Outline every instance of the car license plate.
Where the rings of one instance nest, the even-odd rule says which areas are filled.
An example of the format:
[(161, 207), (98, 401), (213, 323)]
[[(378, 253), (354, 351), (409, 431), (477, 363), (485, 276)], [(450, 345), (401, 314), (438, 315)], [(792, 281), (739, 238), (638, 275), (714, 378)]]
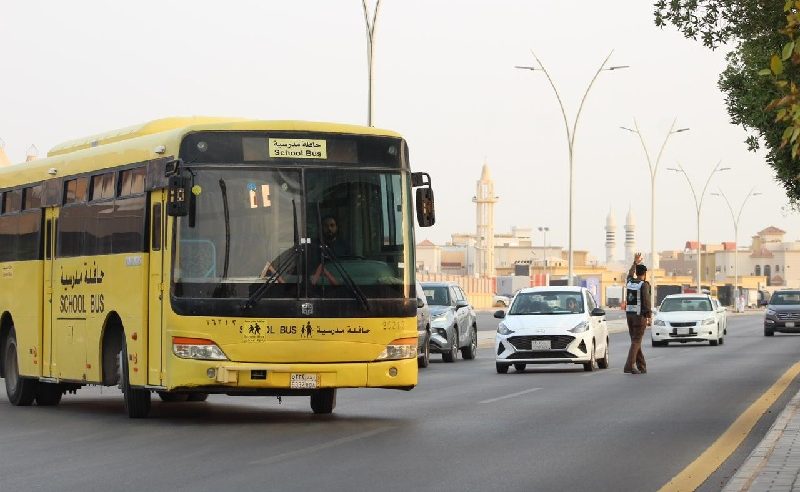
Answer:
[(785, 327), (789, 328), (793, 328), (795, 327), (795, 323), (793, 322), (786, 322), (785, 325)]
[(676, 330), (676, 334), (679, 335), (686, 335), (690, 334), (690, 328), (677, 328)]
[(550, 350), (551, 348), (551, 341), (549, 340), (532, 340), (531, 343), (531, 349), (534, 350)]
[(318, 375), (314, 374), (292, 373), (290, 377), (290, 388), (295, 389), (315, 389), (319, 387)]

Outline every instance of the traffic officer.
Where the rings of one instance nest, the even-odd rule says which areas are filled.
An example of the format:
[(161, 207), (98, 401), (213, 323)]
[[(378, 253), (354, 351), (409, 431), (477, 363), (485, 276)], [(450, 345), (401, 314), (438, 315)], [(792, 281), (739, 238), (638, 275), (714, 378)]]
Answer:
[(642, 263), (642, 253), (636, 253), (631, 267), (629, 271), (626, 286), (626, 316), (631, 340), (631, 344), (626, 362), (623, 369), (625, 373), (638, 374), (647, 373), (646, 364), (641, 347), (644, 334), (646, 327), (650, 325), (652, 316), (651, 307), (651, 286), (646, 280), (647, 268)]

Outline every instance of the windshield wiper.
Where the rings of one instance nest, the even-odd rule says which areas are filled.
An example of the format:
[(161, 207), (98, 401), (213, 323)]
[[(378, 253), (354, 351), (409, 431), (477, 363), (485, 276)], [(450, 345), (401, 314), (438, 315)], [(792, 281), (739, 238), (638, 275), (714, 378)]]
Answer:
[(355, 283), (352, 278), (343, 267), (339, 259), (338, 259), (329, 245), (324, 242), (323, 235), (322, 222), (319, 201), (316, 205), (318, 224), (319, 245), (321, 254), (321, 267), (324, 272), (325, 268), (325, 258), (329, 259), (341, 276), (345, 284), (349, 289), (353, 295), (361, 304), (363, 308), (369, 312), (369, 305), (366, 297), (361, 290)]
[[(286, 257), (277, 268), (273, 270), (273, 273), (266, 278), (263, 284), (256, 289), (245, 304), (243, 308), (248, 309), (253, 307), (255, 303), (263, 297), (273, 285), (277, 283), (283, 274), (290, 268), (293, 263), (297, 265), (299, 271), (302, 263), (298, 259), (302, 257), (305, 250), (304, 243), (300, 241), (296, 206), (294, 198), (292, 202), (293, 209), (294, 245), (292, 249), (292, 254)], [(297, 298), (300, 299), (300, 284), (303, 277), (298, 270), (297, 294)]]

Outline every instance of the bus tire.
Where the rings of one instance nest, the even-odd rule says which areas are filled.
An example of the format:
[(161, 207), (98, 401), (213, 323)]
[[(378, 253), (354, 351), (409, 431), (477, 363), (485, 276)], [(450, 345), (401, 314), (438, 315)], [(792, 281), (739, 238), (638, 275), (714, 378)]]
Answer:
[(208, 393), (200, 392), (193, 392), (188, 394), (188, 398), (187, 401), (190, 402), (205, 402), (208, 398), (209, 394)]
[(36, 393), (36, 402), (38, 406), (57, 406), (61, 401), (64, 391), (62, 384), (50, 383), (44, 383), (40, 382), (37, 386)]
[(151, 407), (151, 398), (150, 391), (131, 387), (129, 380), (129, 369), (127, 349), (127, 344), (123, 340), (122, 349), (119, 355), (121, 372), (120, 385), (124, 399), (124, 407), (130, 418), (147, 418)]
[(311, 408), (314, 414), (331, 414), (336, 406), (336, 388), (326, 388), (314, 391), (310, 397)]
[(3, 355), (5, 382), (7, 396), (11, 404), (15, 406), (30, 406), (33, 402), (36, 396), (36, 389), (38, 385), (38, 381), (20, 376), (19, 372), (17, 344), (15, 331), (12, 325), (5, 341), (3, 349)]

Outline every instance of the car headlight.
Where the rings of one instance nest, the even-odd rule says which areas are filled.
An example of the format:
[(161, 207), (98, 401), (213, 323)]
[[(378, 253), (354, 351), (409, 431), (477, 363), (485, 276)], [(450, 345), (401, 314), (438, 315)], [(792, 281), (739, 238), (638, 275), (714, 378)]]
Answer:
[(418, 342), (417, 338), (404, 338), (391, 341), (378, 356), (376, 360), (395, 360), (417, 358)]
[(702, 324), (705, 325), (711, 325), (715, 323), (715, 318), (711, 317), (713, 318), (708, 318), (704, 320), (703, 320)]
[(776, 311), (772, 309), (767, 309), (766, 312), (767, 315), (775, 315), (776, 313)]
[(504, 323), (500, 323), (497, 330), (498, 334), (503, 335), (508, 335), (514, 333), (514, 331), (509, 329)]
[(654, 322), (654, 326), (666, 326), (666, 322), (660, 319), (656, 319)]
[(586, 331), (589, 329), (589, 325), (588, 321), (583, 321), (571, 329), (569, 331), (573, 333), (581, 333)]
[(446, 321), (447, 319), (447, 314), (448, 313), (445, 312), (438, 314), (431, 317), (431, 322), (434, 323), (441, 323)]
[(173, 352), (178, 358), (201, 360), (229, 360), (224, 353), (212, 340), (191, 338), (173, 337)]

